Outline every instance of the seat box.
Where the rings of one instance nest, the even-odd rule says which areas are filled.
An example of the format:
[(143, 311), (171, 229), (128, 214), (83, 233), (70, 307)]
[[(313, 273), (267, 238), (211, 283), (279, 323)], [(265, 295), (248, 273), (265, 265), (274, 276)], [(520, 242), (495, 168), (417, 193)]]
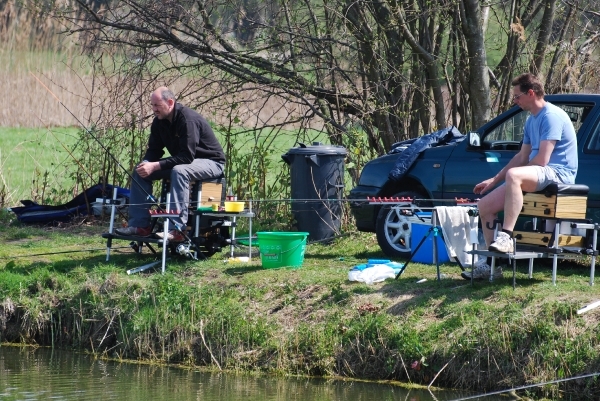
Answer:
[(220, 182), (217, 183), (213, 182), (202, 182), (201, 185), (201, 205), (203, 206), (220, 205), (223, 191), (222, 183)]
[[(433, 255), (433, 246), (434, 232), (431, 232), (419, 249), (412, 257), (412, 261), (420, 263), (430, 264), (434, 264)], [(431, 226), (427, 224), (411, 223), (411, 248), (413, 252), (421, 241), (428, 233)], [(439, 228), (436, 240), (438, 255), (438, 263), (444, 263), (450, 261), (443, 238), (442, 232)]]
[(587, 203), (587, 196), (567, 195), (555, 195), (549, 196), (539, 193), (525, 193), (523, 200), (523, 207), (521, 213), (522, 215), (537, 216), (551, 218), (562, 218), (585, 219)]

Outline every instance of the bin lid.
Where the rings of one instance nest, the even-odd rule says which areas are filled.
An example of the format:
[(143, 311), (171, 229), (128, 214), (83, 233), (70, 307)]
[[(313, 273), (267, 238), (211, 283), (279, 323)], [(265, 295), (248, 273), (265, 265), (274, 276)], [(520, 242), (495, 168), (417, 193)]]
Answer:
[(302, 143), (299, 144), (299, 147), (289, 149), (286, 155), (338, 155), (345, 156), (348, 152), (346, 148), (342, 146), (336, 145), (330, 145), (324, 144), (320, 142), (313, 142), (312, 145), (306, 145)]

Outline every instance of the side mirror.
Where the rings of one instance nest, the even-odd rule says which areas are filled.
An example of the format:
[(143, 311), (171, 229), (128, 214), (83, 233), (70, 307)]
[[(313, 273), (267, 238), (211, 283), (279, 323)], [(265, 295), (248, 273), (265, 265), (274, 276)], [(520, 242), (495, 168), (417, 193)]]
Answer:
[(468, 135), (468, 142), (471, 147), (480, 147), (481, 145), (479, 133), (475, 132), (469, 132)]

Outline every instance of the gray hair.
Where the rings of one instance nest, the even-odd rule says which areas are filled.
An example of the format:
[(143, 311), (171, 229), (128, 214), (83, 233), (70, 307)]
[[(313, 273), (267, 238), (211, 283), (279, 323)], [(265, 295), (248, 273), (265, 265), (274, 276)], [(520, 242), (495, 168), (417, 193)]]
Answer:
[(162, 100), (167, 101), (171, 99), (176, 100), (175, 96), (173, 92), (167, 88), (166, 87), (163, 91), (162, 89), (161, 96)]

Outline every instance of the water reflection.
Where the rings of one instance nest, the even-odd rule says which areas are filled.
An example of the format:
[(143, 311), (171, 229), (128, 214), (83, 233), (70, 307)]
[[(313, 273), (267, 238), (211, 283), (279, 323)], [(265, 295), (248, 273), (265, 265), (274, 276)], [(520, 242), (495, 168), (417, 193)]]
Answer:
[[(319, 400), (330, 401), (403, 400), (410, 401), (450, 400), (469, 395), (457, 392), (441, 392), (434, 395), (422, 390), (408, 390), (392, 385), (333, 380), (305, 379), (200, 372), (186, 369), (98, 360), (88, 355), (59, 350), (22, 348), (2, 346), (0, 350), (0, 400), (119, 400), (138, 401), (165, 400), (190, 401), (194, 400), (211, 401), (243, 400), (248, 401), (282, 401), (286, 400), (305, 401)], [(494, 399), (487, 397), (485, 401)]]

